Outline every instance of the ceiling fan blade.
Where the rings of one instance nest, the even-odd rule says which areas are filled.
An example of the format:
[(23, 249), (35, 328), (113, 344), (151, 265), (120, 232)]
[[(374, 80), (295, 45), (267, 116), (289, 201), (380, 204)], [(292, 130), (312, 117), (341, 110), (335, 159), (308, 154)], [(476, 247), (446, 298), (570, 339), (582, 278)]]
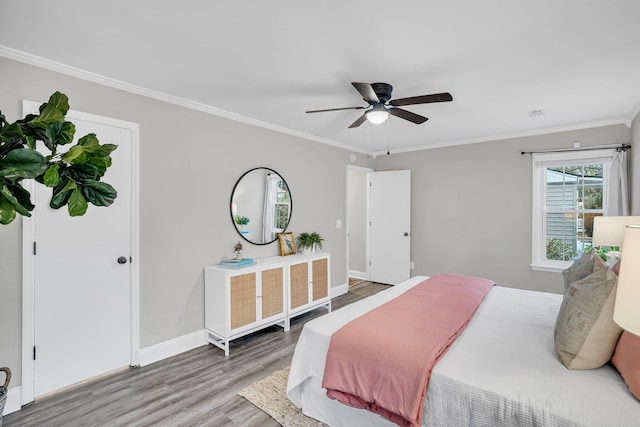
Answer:
[(361, 94), (364, 100), (371, 104), (375, 103), (379, 103), (380, 101), (378, 97), (371, 84), (367, 83), (356, 82), (352, 82), (352, 84), (357, 91)]
[(407, 120), (412, 122), (416, 124), (421, 124), (428, 120), (426, 117), (413, 113), (409, 111), (398, 108), (388, 108), (388, 112), (393, 115)]
[(434, 94), (419, 96), (403, 98), (396, 99), (389, 101), (389, 105), (396, 106), (400, 106), (420, 104), (428, 103), (441, 102), (448, 102), (453, 100), (451, 94), (447, 92), (443, 93)]
[(359, 126), (365, 122), (366, 120), (366, 114), (362, 114), (358, 119), (349, 126), (349, 128), (354, 128)]
[(351, 110), (353, 110), (364, 109), (368, 107), (357, 106), (359, 107), (348, 107), (336, 108), (328, 109), (314, 110), (306, 111), (306, 113), (329, 112), (327, 111)]

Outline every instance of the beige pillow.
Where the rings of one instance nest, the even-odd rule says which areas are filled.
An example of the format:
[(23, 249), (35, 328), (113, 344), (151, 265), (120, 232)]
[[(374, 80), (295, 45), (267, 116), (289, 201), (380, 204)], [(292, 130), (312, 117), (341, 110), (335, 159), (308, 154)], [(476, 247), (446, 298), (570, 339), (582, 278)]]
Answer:
[(574, 282), (582, 279), (590, 275), (593, 271), (595, 258), (598, 256), (592, 247), (590, 250), (586, 252), (568, 268), (563, 271), (562, 273), (564, 281), (564, 293), (566, 293), (570, 285)]
[(593, 271), (587, 276), (570, 284), (566, 292), (556, 321), (554, 337), (557, 354), (563, 365), (569, 369), (593, 369), (604, 365), (611, 359), (618, 339), (622, 331), (613, 321), (613, 311), (617, 286), (617, 275), (596, 255), (593, 259)]

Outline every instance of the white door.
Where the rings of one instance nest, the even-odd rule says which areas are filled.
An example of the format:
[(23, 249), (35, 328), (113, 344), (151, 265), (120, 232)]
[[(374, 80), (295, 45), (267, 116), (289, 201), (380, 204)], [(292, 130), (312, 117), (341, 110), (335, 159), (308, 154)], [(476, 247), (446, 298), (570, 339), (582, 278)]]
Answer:
[(48, 206), (52, 190), (39, 184), (31, 189), (35, 207), (32, 219), (35, 253), (33, 260), (34, 337), (35, 355), (33, 380), (34, 396), (40, 396), (70, 385), (130, 365), (132, 350), (132, 301), (131, 292), (132, 220), (131, 197), (133, 136), (131, 129), (103, 123), (100, 117), (70, 112), (66, 117), (76, 125), (76, 138), (94, 132), (102, 143), (117, 143), (118, 147), (112, 154), (112, 165), (102, 179), (114, 187), (118, 193), (115, 202), (107, 208), (90, 205), (85, 216), (71, 218), (64, 207), (55, 211)]
[(411, 178), (409, 170), (391, 171), (373, 172), (369, 174), (369, 211), (369, 280), (375, 282), (395, 285), (410, 277), (410, 270)]

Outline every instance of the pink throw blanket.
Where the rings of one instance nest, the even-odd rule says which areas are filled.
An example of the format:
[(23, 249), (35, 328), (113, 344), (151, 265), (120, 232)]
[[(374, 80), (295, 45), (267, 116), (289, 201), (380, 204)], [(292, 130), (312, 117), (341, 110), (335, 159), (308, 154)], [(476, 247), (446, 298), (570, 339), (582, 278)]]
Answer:
[(327, 396), (354, 407), (366, 409), (379, 414), (401, 426), (420, 426), (424, 399), (432, 368), (454, 340), (465, 328), (478, 307), (495, 282), (485, 279), (467, 276), (445, 274), (431, 277), (392, 300), (351, 321), (333, 334), (327, 355), (322, 387), (327, 389)]

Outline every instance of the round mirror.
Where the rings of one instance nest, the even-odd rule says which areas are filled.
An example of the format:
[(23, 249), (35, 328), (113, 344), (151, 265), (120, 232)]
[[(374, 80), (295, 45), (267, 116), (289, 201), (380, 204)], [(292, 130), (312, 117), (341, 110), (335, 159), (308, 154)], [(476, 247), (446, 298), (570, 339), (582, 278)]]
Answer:
[(241, 176), (235, 185), (232, 192), (230, 206), (232, 221), (237, 231), (244, 239), (253, 244), (262, 245), (271, 243), (278, 238), (277, 234), (286, 230), (290, 220), (292, 208), (291, 194), (288, 186), (284, 179), (274, 170), (264, 167), (260, 167), (249, 170)]

